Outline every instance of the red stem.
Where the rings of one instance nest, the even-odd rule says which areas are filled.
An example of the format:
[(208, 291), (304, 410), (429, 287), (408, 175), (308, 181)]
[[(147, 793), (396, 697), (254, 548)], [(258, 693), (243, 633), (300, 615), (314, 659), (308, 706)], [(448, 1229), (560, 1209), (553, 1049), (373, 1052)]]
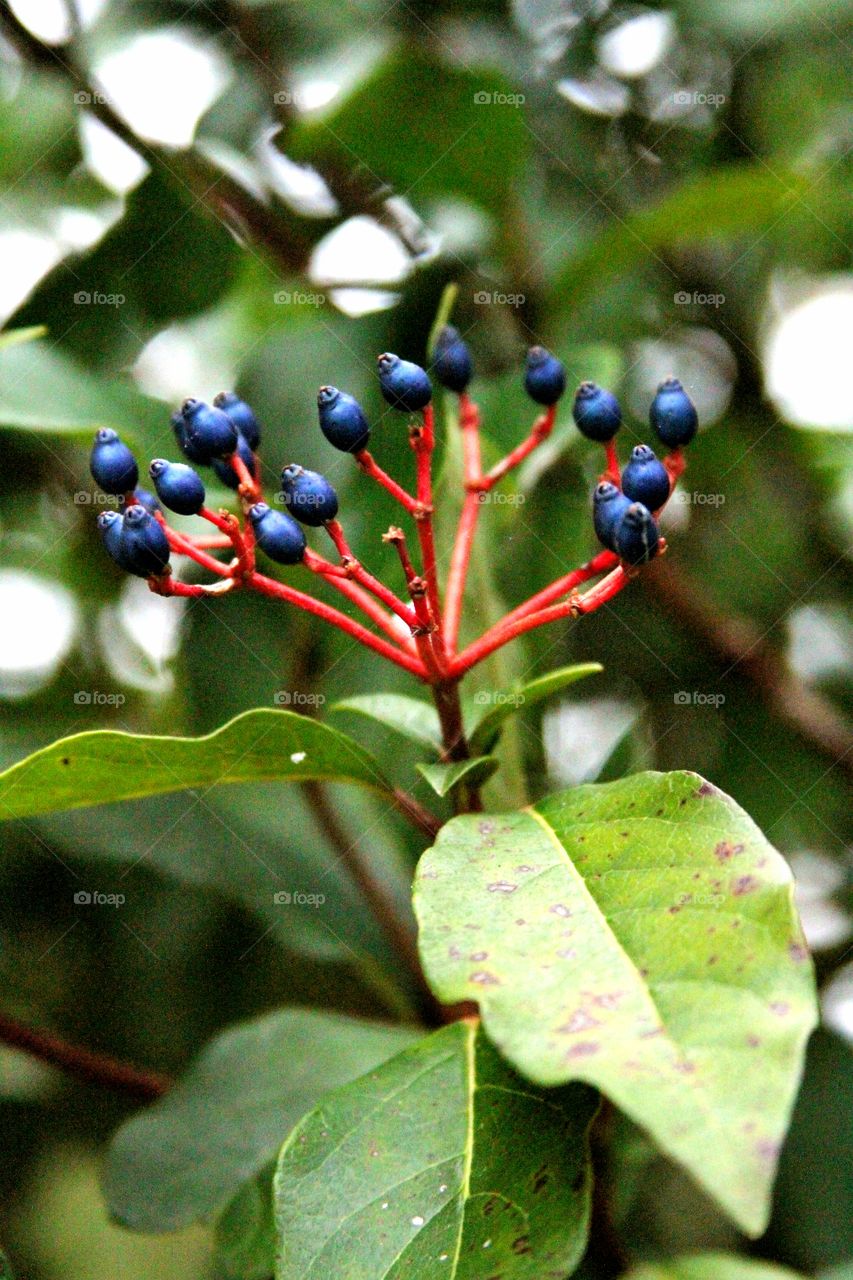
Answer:
[(240, 495), (245, 497), (253, 503), (259, 501), (261, 497), (260, 487), (258, 478), (259, 470), (257, 459), (251, 472), (236, 451), (227, 460), (238, 477)]
[(466, 671), (489, 656), (492, 652), (528, 631), (566, 617), (574, 617), (588, 613), (606, 603), (627, 585), (631, 578), (620, 566), (584, 595), (574, 595), (567, 600), (548, 608), (516, 618), (509, 626), (504, 622), (493, 627), (454, 659), (450, 667), (450, 677), (458, 680)]
[(527, 438), (488, 471), (483, 478), (481, 488), (485, 491), (490, 489), (512, 469), (518, 465), (544, 441), (552, 432), (556, 419), (557, 405), (551, 405), (536, 420)]
[(410, 442), (416, 454), (417, 476), (416, 488), (418, 505), (415, 515), (421, 554), (423, 574), (427, 587), (427, 596), (432, 614), (439, 629), (438, 646), (444, 648), (441, 627), (441, 611), (437, 575), (437, 563), (432, 515), (432, 456), (434, 448), (434, 410), (432, 404), (427, 404), (422, 411), (422, 425), (413, 429), (410, 435)]
[(341, 557), (341, 566), (347, 575), (352, 578), (394, 612), (412, 630), (418, 627), (418, 619), (415, 613), (378, 579), (367, 571), (352, 552), (346, 539), (341, 524), (336, 520), (328, 521), (325, 526)]
[(321, 577), (355, 604), (396, 643), (405, 651), (414, 654), (415, 647), (409, 636), (402, 634), (395, 624), (392, 617), (377, 603), (375, 599), (348, 577), (346, 569), (342, 566), (333, 564), (310, 549), (306, 550), (303, 563), (307, 569)]
[(328, 605), (286, 585), (253, 571), (244, 580), (246, 586), (270, 597), (284, 600), (313, 614), (341, 630), (363, 645), (378, 653), (422, 680), (427, 680), (427, 673), (421, 661), (370, 632), (360, 624)]
[[(203, 567), (220, 576), (229, 576), (229, 569), (227, 565), (207, 554), (193, 542), (168, 526), (162, 514), (158, 512), (155, 517), (161, 525), (169, 542), (170, 549), (178, 554), (187, 556)], [(230, 541), (225, 545), (230, 545)]]
[(464, 476), (466, 493), (457, 529), (448, 576), (445, 598), (444, 633), (447, 650), (453, 654), (456, 650), (468, 569), (482, 500), (479, 494), (469, 487), (478, 483), (482, 477), (481, 448), (479, 432), (479, 410), (465, 392), (459, 396), (460, 408), (460, 426), (462, 433)]
[(619, 563), (617, 554), (607, 550), (600, 552), (585, 564), (556, 580), (506, 615), (499, 625), (504, 626), (513, 622), (517, 619), (538, 611), (558, 600), (583, 583), (615, 567)]
[(604, 444), (607, 462), (605, 477), (621, 489), (621, 475), (617, 450), (614, 438)]
[(411, 514), (416, 514), (418, 510), (418, 501), (391, 478), (377, 463), (368, 450), (364, 449), (356, 453), (354, 457), (364, 473), (379, 483), (388, 492)]

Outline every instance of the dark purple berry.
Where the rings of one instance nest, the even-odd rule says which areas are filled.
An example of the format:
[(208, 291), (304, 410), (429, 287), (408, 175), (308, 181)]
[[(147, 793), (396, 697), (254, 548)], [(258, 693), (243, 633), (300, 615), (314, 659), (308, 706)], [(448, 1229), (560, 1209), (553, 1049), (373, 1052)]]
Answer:
[(612, 551), (616, 550), (615, 536), (617, 527), (630, 505), (630, 501), (613, 483), (602, 481), (596, 487), (593, 494), (593, 523), (596, 535), (603, 546)]
[(378, 356), (378, 368), (381, 391), (386, 401), (394, 408), (408, 412), (415, 412), (424, 408), (430, 403), (432, 392), (430, 381), (424, 369), (418, 365), (401, 359), (397, 355), (386, 353)]
[(615, 549), (621, 560), (632, 566), (643, 564), (653, 559), (659, 548), (659, 530), (656, 520), (645, 505), (637, 502), (630, 504), (616, 527), (615, 540)]
[(238, 431), (229, 417), (221, 410), (194, 399), (187, 399), (182, 407), (185, 436), (185, 452), (191, 450), (199, 462), (209, 462), (218, 457), (227, 457), (237, 449)]
[(573, 417), (578, 428), (584, 436), (600, 443), (605, 443), (613, 439), (621, 425), (622, 419), (621, 409), (618, 399), (610, 392), (589, 381), (584, 381), (577, 389), (573, 405)]
[(256, 416), (250, 406), (233, 392), (221, 392), (215, 396), (213, 403), (215, 407), (225, 412), (254, 453), (258, 450), (261, 439), (261, 428)]
[(149, 491), (140, 487), (136, 487), (130, 496), (130, 500), (127, 499), (127, 495), (123, 495), (119, 500), (119, 509), (122, 510), (127, 506), (135, 504), (142, 505), (149, 513), (153, 515), (160, 511), (161, 507), (155, 495)]
[(123, 518), (120, 546), (121, 563), (134, 575), (144, 577), (163, 574), (168, 569), (170, 550), (166, 534), (158, 521), (138, 503), (128, 507)]
[(305, 535), (297, 522), (288, 514), (274, 510), (264, 503), (258, 503), (250, 508), (248, 515), (253, 527), (257, 544), (272, 560), (285, 565), (297, 564), (303, 559), (306, 548)]
[[(228, 459), (213, 459), (212, 467), (218, 479), (228, 487), (236, 491), (242, 482)], [(251, 474), (254, 474), (255, 466), (255, 455), (243, 435), (239, 434), (236, 452)]]
[(566, 375), (563, 363), (542, 346), (532, 346), (527, 353), (524, 384), (528, 396), (540, 405), (549, 406), (556, 404), (564, 392), (566, 383)]
[(369, 442), (370, 430), (361, 405), (354, 397), (332, 386), (322, 386), (319, 390), (317, 398), (320, 427), (324, 435), (332, 446), (342, 451), (354, 453), (366, 448)]
[(155, 459), (150, 464), (149, 473), (154, 483), (158, 496), (164, 505), (172, 511), (184, 515), (198, 514), (205, 502), (205, 488), (200, 476), (189, 466), (182, 463), (171, 463), (164, 459)]
[(185, 421), (182, 412), (179, 410), (172, 413), (170, 421), (177, 442), (185, 457), (192, 463), (199, 465), (208, 465), (208, 459), (207, 454), (194, 448), (192, 444), (188, 441)]
[(92, 476), (103, 491), (116, 496), (121, 496), (135, 489), (138, 479), (138, 469), (136, 461), (130, 448), (121, 441), (117, 433), (108, 427), (97, 431), (90, 456), (90, 468)]
[(292, 516), (307, 526), (318, 527), (335, 518), (338, 511), (338, 499), (334, 487), (320, 474), (303, 468), (294, 463), (283, 469), (281, 477), (282, 498)]
[(439, 332), (436, 338), (433, 353), (432, 370), (439, 383), (447, 389), (457, 393), (463, 393), (467, 388), (473, 375), (473, 368), (469, 349), (456, 328), (447, 324)]
[(669, 475), (665, 467), (657, 458), (653, 450), (644, 443), (634, 447), (629, 461), (623, 469), (621, 479), (623, 492), (631, 501), (640, 502), (653, 512), (658, 511), (669, 498), (671, 485)]
[(111, 558), (125, 571), (129, 571), (129, 566), (122, 552), (122, 542), (123, 516), (117, 510), (108, 510), (98, 514), (97, 525), (104, 546)]
[(659, 385), (657, 393), (650, 407), (650, 423), (662, 442), (670, 448), (680, 447), (690, 443), (698, 430), (698, 418), (695, 406), (678, 379), (669, 377)]

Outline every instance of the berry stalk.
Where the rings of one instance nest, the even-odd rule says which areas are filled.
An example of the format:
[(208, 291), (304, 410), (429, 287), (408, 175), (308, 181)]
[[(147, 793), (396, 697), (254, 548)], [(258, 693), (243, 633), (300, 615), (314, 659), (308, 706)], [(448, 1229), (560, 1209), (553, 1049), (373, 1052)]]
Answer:
[(449, 654), (456, 651), (467, 576), (482, 500), (473, 487), (478, 484), (482, 476), (481, 447), (479, 429), (479, 409), (463, 391), (459, 398), (463, 453), (463, 474), (466, 491), (457, 529), (446, 586), (444, 627), (445, 643)]

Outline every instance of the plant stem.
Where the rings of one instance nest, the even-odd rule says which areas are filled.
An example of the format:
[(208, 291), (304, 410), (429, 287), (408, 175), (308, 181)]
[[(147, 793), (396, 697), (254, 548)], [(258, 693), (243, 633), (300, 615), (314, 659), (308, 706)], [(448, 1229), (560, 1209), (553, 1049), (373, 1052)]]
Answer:
[(66, 1073), (88, 1082), (126, 1093), (145, 1101), (151, 1101), (161, 1096), (171, 1087), (172, 1081), (167, 1077), (156, 1072), (143, 1070), (131, 1064), (71, 1043), (52, 1033), (31, 1028), (0, 1012), (0, 1042), (26, 1052), (41, 1061), (60, 1068)]
[(363, 472), (382, 486), (411, 514), (416, 514), (419, 509), (418, 500), (411, 495), (392, 479), (376, 462), (372, 455), (366, 448), (353, 455)]
[[(433, 684), (431, 688), (441, 727), (443, 744), (442, 759), (448, 763), (469, 760), (471, 755), (465, 732), (458, 678)], [(454, 792), (454, 802), (457, 813), (482, 811), (482, 801), (479, 787), (462, 783)]]
[(446, 649), (450, 655), (456, 651), (467, 576), (482, 500), (481, 495), (472, 488), (482, 477), (481, 448), (479, 430), (479, 410), (465, 392), (459, 398), (463, 454), (463, 473), (466, 490), (452, 554), (445, 595), (445, 612), (444, 625)]
[(501, 460), (493, 466), (483, 478), (482, 489), (488, 491), (511, 470), (522, 462), (541, 443), (551, 434), (556, 420), (556, 404), (547, 408), (544, 413), (537, 418), (527, 438)]

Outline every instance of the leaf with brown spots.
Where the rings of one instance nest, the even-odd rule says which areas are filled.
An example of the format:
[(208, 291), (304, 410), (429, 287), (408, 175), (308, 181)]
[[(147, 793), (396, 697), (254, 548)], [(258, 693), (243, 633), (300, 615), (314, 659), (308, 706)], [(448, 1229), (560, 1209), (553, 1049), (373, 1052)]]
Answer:
[[(587, 785), (551, 797), (516, 815), (459, 817), (447, 824), (419, 866), (415, 897), (423, 962), (434, 992), (445, 1002), (477, 1001), (487, 1034), (516, 1069), (541, 1085), (583, 1080), (599, 1087), (650, 1134), (664, 1152), (681, 1163), (749, 1234), (760, 1234), (766, 1222), (776, 1159), (798, 1085), (805, 1041), (815, 1021), (814, 981), (793, 904), (791, 871), (751, 820), (726, 796), (691, 773), (645, 774), (602, 785)], [(489, 961), (475, 968), (467, 958), (476, 947)], [(722, 844), (732, 850), (732, 860), (719, 858)]]
[(278, 1243), (277, 1280), (327, 1280), (331, 1277), (388, 1280), (542, 1280), (545, 1275), (567, 1276), (576, 1266), (585, 1248), (589, 1222), (591, 1178), (587, 1132), (597, 1109), (598, 1093), (579, 1083), (548, 1091), (523, 1081), (495, 1051), (474, 1022), (459, 1021), (423, 1039), (367, 1075), (327, 1095), (294, 1129), (282, 1148), (275, 1180), (275, 1208)]

